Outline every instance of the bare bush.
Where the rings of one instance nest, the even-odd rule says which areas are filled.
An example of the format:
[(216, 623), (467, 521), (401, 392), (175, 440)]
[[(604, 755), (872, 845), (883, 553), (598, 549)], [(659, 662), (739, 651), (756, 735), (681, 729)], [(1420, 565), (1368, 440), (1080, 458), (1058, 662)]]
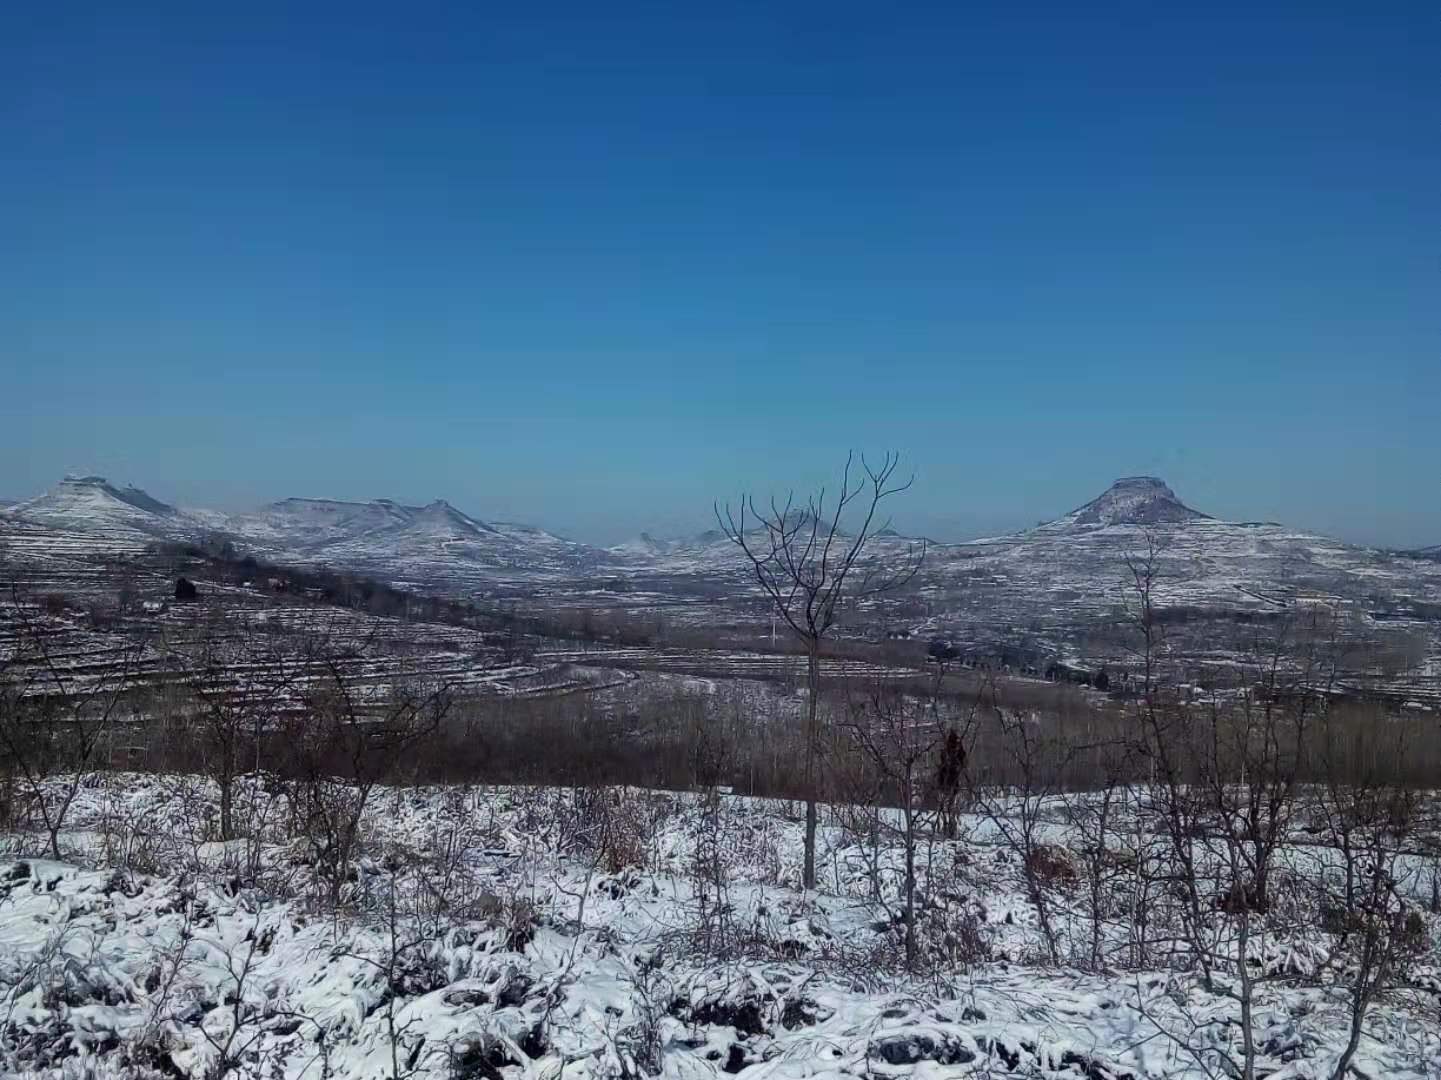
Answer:
[(294, 772), (292, 804), (301, 817), (303, 836), (330, 903), (338, 904), (351, 872), (365, 810), (375, 786), (393, 776), (416, 746), (435, 734), (448, 715), (452, 700), (448, 687), (429, 688), (394, 682), (377, 694), (359, 685), (335, 656), (324, 657), (325, 680), (306, 690), (304, 716), (292, 723), (289, 736)]
[(205, 769), (217, 786), (219, 798), (218, 838), (223, 841), (234, 840), (240, 832), (235, 819), (235, 791), (237, 778), (248, 770), (258, 769), (260, 749), (264, 735), (276, 725), (292, 685), (293, 673), (284, 651), (272, 639), (254, 632), (248, 623), (242, 623), (238, 632), (213, 620), (204, 627), (191, 649), (172, 650), (172, 658), (180, 664), (179, 676), (194, 705), (186, 716), (191, 740), (200, 748)]
[[(66, 665), (53, 654), (40, 614), (23, 600), (16, 585), (11, 588), (9, 613), (18, 628), (16, 653), (8, 659), (0, 677), (6, 685), (0, 692), (0, 747), (5, 751), (12, 790), (16, 789), (27, 810), (40, 816), (52, 858), (61, 859), (60, 836), (72, 803), (94, 769), (103, 764), (109, 736), (126, 703), (129, 678), (141, 653), (139, 642), (122, 643), (115, 658), (98, 673), (80, 672)], [(14, 793), (7, 800), (12, 807), (18, 802)]]
[[(904, 866), (900, 916), (904, 931), (905, 966), (914, 972), (920, 960), (917, 930), (917, 858), (922, 832), (936, 828), (937, 812), (929, 779), (935, 774), (940, 753), (950, 739), (961, 740), (962, 736), (945, 721), (936, 692), (922, 699), (895, 693), (883, 684), (876, 684), (864, 695), (854, 696), (843, 728), (853, 754), (859, 755), (879, 782), (873, 790), (878, 797), (872, 807), (872, 827), (876, 836), (884, 834), (898, 839), (902, 847)], [(938, 672), (934, 686), (938, 688), (942, 673)], [(895, 805), (897, 818), (887, 811)], [(883, 896), (878, 887), (874, 895)]]

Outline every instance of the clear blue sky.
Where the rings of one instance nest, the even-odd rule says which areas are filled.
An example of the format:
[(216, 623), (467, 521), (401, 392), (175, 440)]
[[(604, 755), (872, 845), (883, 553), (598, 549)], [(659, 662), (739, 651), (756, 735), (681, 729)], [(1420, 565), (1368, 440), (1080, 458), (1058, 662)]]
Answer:
[(897, 523), (950, 538), (1028, 524), (1084, 502), (1118, 474), (1159, 472), (1192, 504), (1221, 516), (1276, 518), (1371, 543), (1441, 543), (1441, 6), (1406, 4), (865, 5), (829, 4), (114, 5), (28, 4), (7, 12), (0, 38), (0, 495), (27, 496), (73, 468), (100, 471), (172, 500), (237, 508), (284, 495), (444, 497), (478, 515), (534, 521), (591, 541), (707, 524), (713, 496), (821, 479), (849, 446), (900, 449), (920, 472)]

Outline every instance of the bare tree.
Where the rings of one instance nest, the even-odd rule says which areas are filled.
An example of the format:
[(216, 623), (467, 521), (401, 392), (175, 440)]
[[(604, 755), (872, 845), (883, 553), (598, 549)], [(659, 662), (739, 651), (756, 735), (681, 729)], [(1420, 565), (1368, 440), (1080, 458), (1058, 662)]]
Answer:
[[(1188, 702), (1162, 691), (1161, 680), (1150, 676), (1141, 709), (1143, 746), (1155, 771), (1149, 797), (1163, 824), (1163, 873), (1181, 895), (1182, 939), (1209, 992), (1233, 1001), (1238, 1009), (1239, 1057), (1225, 1047), (1207, 1046), (1205, 1052), (1225, 1074), (1244, 1080), (1255, 1080), (1260, 1046), (1257, 1007), (1262, 987), (1292, 973), (1265, 960), (1269, 946), (1296, 932), (1295, 913), (1277, 905), (1272, 877), (1278, 866), (1278, 854), (1290, 841), (1298, 806), (1298, 789), (1312, 725), (1325, 712), (1336, 645), (1323, 622), (1314, 619), (1301, 633), (1284, 623), (1272, 641), (1257, 644), (1236, 685), (1216, 690), (1207, 702)], [(1176, 1040), (1191, 1053), (1199, 1048), (1194, 1031)], [(1152, 610), (1142, 579), (1138, 584), (1145, 610)]]
[[(844, 730), (850, 744), (881, 783), (873, 813), (876, 832), (898, 836), (904, 852), (904, 875), (901, 908), (907, 970), (916, 971), (918, 960), (916, 916), (917, 856), (921, 833), (940, 816), (929, 780), (949, 737), (961, 740), (957, 731), (946, 724), (940, 706), (939, 688), (942, 672), (937, 671), (929, 696), (908, 696), (876, 681), (862, 698), (850, 700)], [(892, 801), (899, 809), (899, 825), (887, 812)]]
[(1425, 801), (1419, 792), (1388, 782), (1389, 761), (1400, 760), (1408, 750), (1405, 729), (1381, 721), (1365, 734), (1366, 740), (1381, 744), (1380, 754), (1353, 753), (1353, 735), (1324, 715), (1320, 734), (1323, 782), (1319, 787), (1319, 811), (1325, 845), (1316, 852), (1317, 865), (1308, 878), (1319, 895), (1322, 926), (1337, 937), (1324, 977), (1327, 984), (1341, 987), (1348, 997), (1349, 1026), (1347, 1042), (1331, 1071), (1332, 1080), (1344, 1080), (1356, 1053), (1368, 1014), (1379, 998), (1399, 981), (1407, 965), (1425, 944), (1425, 927), (1418, 910), (1408, 902), (1406, 885), (1419, 887), (1420, 868), (1407, 865), (1406, 850), (1416, 841)]
[(782, 505), (774, 496), (766, 509), (758, 508), (752, 495), (740, 495), (735, 504), (715, 505), (716, 519), (728, 538), (741, 549), (772, 608), (803, 647), (807, 660), (807, 703), (802, 781), (806, 798), (803, 884), (808, 890), (816, 887), (816, 840), (821, 724), (819, 704), (822, 669), (822, 646), (835, 625), (837, 612), (844, 601), (856, 602), (900, 587), (914, 577), (924, 557), (925, 544), (909, 547), (904, 557), (891, 562), (866, 556), (869, 543), (890, 524), (876, 521), (882, 501), (911, 487), (914, 477), (901, 482), (894, 479), (901, 457), (890, 452), (874, 467), (862, 455), (860, 474), (855, 474), (855, 454), (848, 454), (839, 489), (830, 505), (825, 487), (799, 505), (791, 493)]
[(1075, 872), (1063, 850), (1046, 840), (1047, 807), (1060, 793), (1066, 768), (1083, 747), (1060, 737), (1035, 714), (1000, 706), (992, 701), (985, 713), (994, 721), (992, 754), (969, 754), (967, 776), (973, 802), (1019, 861), (1028, 899), (1035, 911), (1051, 964), (1061, 964), (1060, 937), (1056, 921), (1056, 889), (1074, 879)]
[(338, 904), (352, 866), (365, 810), (375, 786), (390, 778), (414, 749), (439, 729), (451, 711), (452, 697), (448, 684), (430, 688), (394, 682), (383, 688), (365, 687), (334, 653), (312, 646), (312, 651), (325, 675), (305, 692), (305, 715), (297, 721), (290, 741), (299, 777), (298, 803), (304, 815), (306, 837), (332, 904)]
[(405, 1080), (419, 1072), (423, 1064), (421, 1053), (426, 1040), (424, 1036), (412, 1031), (418, 1019), (414, 1014), (403, 1022), (398, 1018), (404, 1009), (403, 998), (415, 993), (415, 969), (425, 967), (435, 935), (424, 924), (424, 920), (407, 911), (397, 885), (400, 868), (397, 861), (390, 861), (386, 867), (385, 895), (382, 908), (384, 944), (378, 955), (349, 949), (340, 950), (336, 954), (349, 957), (374, 968), (383, 985), (384, 1035), (389, 1061), (388, 1080)]
[[(1068, 801), (1070, 818), (1079, 844), (1079, 853), (1086, 879), (1086, 903), (1090, 932), (1086, 962), (1092, 971), (1101, 972), (1105, 967), (1105, 928), (1117, 897), (1125, 894), (1122, 886), (1128, 865), (1134, 867), (1142, 854), (1139, 850), (1123, 854), (1117, 850), (1119, 837), (1118, 820), (1128, 805), (1130, 792), (1125, 780), (1128, 746), (1118, 740), (1098, 746), (1094, 761), (1095, 776), (1098, 783), (1096, 790), (1071, 793)], [(1148, 912), (1139, 903), (1131, 911), (1138, 944), (1137, 953), (1144, 952), (1143, 931)]]
[(10, 608), (17, 627), (17, 648), (1, 674), (7, 685), (0, 693), (0, 743), (29, 805), (37, 809), (46, 830), (51, 857), (61, 859), (59, 839), (66, 817), (87, 776), (97, 765), (113, 725), (120, 715), (142, 649), (139, 642), (121, 642), (114, 659), (103, 665), (98, 674), (80, 674), (56, 658), (39, 615), (21, 597), (18, 585), (12, 584)]
[(182, 667), (181, 677), (194, 702), (196, 711), (193, 735), (201, 741), (206, 767), (219, 792), (220, 839), (227, 842), (237, 837), (234, 808), (236, 781), (247, 769), (246, 750), (258, 755), (262, 738), (279, 717), (292, 678), (288, 663), (280, 649), (265, 645), (246, 623), (239, 627), (238, 640), (230, 640), (231, 626), (213, 623), (205, 627), (194, 650), (176, 656)]
[[(1139, 922), (1150, 923), (1149, 905), (1156, 896), (1174, 894), (1179, 903), (1184, 940), (1191, 943), (1201, 941), (1209, 923), (1206, 897), (1202, 890), (1200, 837), (1209, 820), (1190, 782), (1195, 774), (1196, 713), (1184, 705), (1161, 677), (1161, 662), (1168, 645), (1158, 614), (1164, 540), (1153, 530), (1145, 531), (1146, 550), (1126, 557), (1133, 608), (1132, 621), (1140, 639), (1136, 652), (1143, 676), (1134, 708), (1135, 743), (1148, 775), (1136, 817), (1134, 911)], [(1212, 987), (1211, 951), (1199, 947), (1187, 959), (1200, 967), (1205, 986)], [(1137, 927), (1136, 954), (1143, 958), (1149, 951), (1142, 925)], [(1152, 838), (1152, 827), (1158, 827), (1159, 839)]]

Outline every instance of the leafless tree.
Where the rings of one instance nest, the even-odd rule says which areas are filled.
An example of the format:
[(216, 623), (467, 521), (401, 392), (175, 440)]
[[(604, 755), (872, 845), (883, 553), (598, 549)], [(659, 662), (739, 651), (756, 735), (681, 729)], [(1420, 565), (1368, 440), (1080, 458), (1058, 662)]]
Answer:
[[(917, 857), (922, 832), (939, 817), (930, 780), (948, 736), (960, 737), (947, 723), (940, 707), (939, 686), (942, 675), (938, 670), (929, 696), (907, 696), (877, 681), (862, 695), (850, 695), (843, 731), (850, 745), (880, 782), (879, 797), (873, 809), (876, 832), (898, 837), (904, 852), (904, 875), (901, 905), (906, 969), (915, 971), (919, 961), (916, 919)], [(892, 801), (899, 811), (899, 825), (888, 814)]]
[(423, 1035), (412, 1033), (418, 1018), (414, 1017), (400, 1021), (404, 998), (415, 993), (414, 976), (430, 962), (430, 952), (435, 935), (425, 924), (425, 920), (408, 911), (398, 885), (400, 866), (393, 860), (386, 868), (385, 892), (381, 908), (383, 947), (376, 955), (347, 949), (337, 952), (374, 968), (383, 983), (383, 1013), (389, 1062), (388, 1080), (403, 1080), (418, 1073), (424, 1064), (421, 1052), (426, 1041)]
[[(1129, 747), (1120, 739), (1098, 745), (1093, 765), (1099, 782), (1096, 789), (1074, 792), (1068, 797), (1069, 814), (1077, 840), (1086, 886), (1086, 904), (1090, 933), (1085, 961), (1090, 970), (1100, 972), (1106, 967), (1105, 934), (1109, 913), (1115, 909), (1117, 900), (1125, 896), (1124, 882), (1128, 865), (1133, 869), (1142, 853), (1122, 850), (1120, 824), (1126, 809), (1133, 809), (1126, 772)], [(1129, 912), (1138, 932), (1143, 930), (1147, 912), (1144, 905), (1135, 905)], [(1143, 933), (1136, 933), (1137, 941), (1143, 939)]]
[(994, 827), (1008, 849), (1019, 860), (1029, 902), (1034, 909), (1050, 963), (1061, 963), (1060, 936), (1056, 921), (1056, 890), (1074, 879), (1076, 873), (1064, 851), (1046, 840), (1045, 823), (1049, 805), (1061, 791), (1067, 765), (1085, 747), (1058, 735), (1053, 728), (1034, 713), (1000, 706), (992, 700), (985, 709), (983, 731), (988, 735), (986, 752), (968, 755), (967, 778), (974, 805)]
[[(1193, 788), (1197, 718), (1162, 677), (1162, 660), (1167, 647), (1163, 625), (1158, 618), (1164, 541), (1154, 530), (1145, 531), (1145, 550), (1126, 557), (1129, 579), (1126, 583), (1133, 607), (1132, 620), (1139, 642), (1135, 651), (1144, 675), (1134, 705), (1134, 741), (1147, 775), (1136, 817), (1134, 912), (1149, 923), (1151, 904), (1159, 895), (1178, 899), (1185, 942), (1201, 941), (1209, 922), (1206, 897), (1203, 893), (1199, 839), (1209, 820)], [(1212, 986), (1211, 954), (1208, 949), (1193, 949), (1188, 960), (1200, 967), (1205, 986)], [(1137, 936), (1136, 951), (1141, 958), (1149, 954), (1148, 942), (1143, 934)]]
[(206, 767), (219, 792), (220, 839), (227, 842), (237, 837), (234, 808), (236, 781), (255, 762), (247, 760), (247, 752), (258, 755), (263, 737), (279, 719), (294, 674), (283, 652), (245, 624), (236, 625), (212, 623), (204, 628), (193, 648), (172, 650), (172, 656), (180, 665), (180, 677), (194, 704), (192, 736), (200, 741)]
[(867, 546), (890, 524), (876, 521), (883, 501), (908, 489), (915, 478), (896, 480), (900, 456), (889, 452), (875, 467), (862, 455), (858, 474), (853, 453), (847, 457), (839, 489), (830, 503), (825, 487), (799, 504), (792, 493), (781, 503), (774, 496), (766, 508), (759, 508), (751, 495), (741, 495), (734, 504), (715, 505), (716, 519), (728, 538), (741, 549), (772, 608), (803, 647), (807, 658), (807, 702), (803, 772), (806, 807), (803, 883), (808, 890), (816, 886), (816, 838), (821, 742), (820, 694), (822, 671), (822, 647), (834, 626), (842, 602), (857, 602), (898, 588), (914, 578), (925, 555), (924, 543), (909, 547), (903, 558), (889, 561), (868, 555)]
[(47, 835), (51, 857), (61, 859), (60, 835), (70, 809), (85, 780), (99, 762), (114, 723), (119, 719), (142, 648), (141, 642), (123, 642), (98, 674), (78, 674), (56, 658), (39, 614), (22, 598), (17, 584), (11, 586), (9, 613), (17, 628), (17, 647), (0, 676), (6, 684), (0, 691), (0, 744), (28, 804), (39, 811)]
[(334, 651), (312, 643), (311, 662), (319, 665), (324, 674), (303, 692), (304, 714), (294, 722), (289, 743), (298, 777), (297, 803), (305, 819), (305, 835), (332, 904), (338, 904), (352, 865), (366, 807), (375, 786), (392, 777), (415, 747), (438, 731), (451, 711), (452, 697), (449, 686), (427, 687), (394, 680), (382, 689), (364, 686)]
[(1281, 850), (1291, 841), (1298, 808), (1298, 793), (1311, 730), (1326, 710), (1335, 653), (1328, 621), (1318, 617), (1299, 629), (1284, 622), (1271, 640), (1256, 643), (1235, 685), (1218, 688), (1206, 702), (1182, 701), (1152, 679), (1141, 707), (1143, 746), (1155, 769), (1149, 798), (1163, 824), (1165, 877), (1182, 899), (1182, 937), (1208, 991), (1233, 1001), (1238, 1009), (1239, 1055), (1214, 1046), (1206, 1051), (1222, 1071), (1241, 1080), (1255, 1080), (1259, 1053), (1257, 1004), (1262, 986), (1293, 974), (1266, 961), (1267, 946), (1296, 933), (1300, 926), (1294, 906), (1278, 905), (1273, 879)]
[(1426, 800), (1418, 792), (1389, 782), (1387, 760), (1400, 760), (1407, 751), (1407, 730), (1380, 719), (1363, 737), (1381, 745), (1381, 754), (1352, 753), (1355, 734), (1324, 716), (1320, 736), (1323, 782), (1317, 787), (1323, 846), (1312, 848), (1317, 864), (1307, 876), (1310, 884), (1318, 893), (1322, 926), (1334, 935), (1336, 944), (1323, 976), (1327, 984), (1341, 987), (1349, 998), (1348, 1039), (1331, 1072), (1332, 1080), (1344, 1080), (1358, 1048), (1368, 1014), (1381, 996), (1393, 988), (1425, 941), (1425, 926), (1417, 909), (1407, 898), (1407, 885), (1420, 886), (1418, 866), (1408, 866), (1408, 848), (1417, 841)]

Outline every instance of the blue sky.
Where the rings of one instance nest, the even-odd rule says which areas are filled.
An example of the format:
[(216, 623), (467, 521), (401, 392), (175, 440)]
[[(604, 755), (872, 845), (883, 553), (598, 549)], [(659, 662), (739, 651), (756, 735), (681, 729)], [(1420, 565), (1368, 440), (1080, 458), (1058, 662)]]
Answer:
[(1159, 472), (1194, 506), (1224, 516), (1278, 519), (1370, 543), (1441, 543), (1441, 7), (1414, 5), (650, 5), (165, 5), (76, 7), (60, 3), (7, 14), (0, 64), (0, 495), (29, 495), (73, 468), (102, 472), (176, 501), (238, 508), (281, 496), (445, 498), (478, 515), (534, 521), (591, 541), (706, 525), (714, 496), (818, 482), (854, 447), (901, 450), (920, 473), (897, 523), (949, 538), (1026, 525), (1084, 502), (1120, 474)]

